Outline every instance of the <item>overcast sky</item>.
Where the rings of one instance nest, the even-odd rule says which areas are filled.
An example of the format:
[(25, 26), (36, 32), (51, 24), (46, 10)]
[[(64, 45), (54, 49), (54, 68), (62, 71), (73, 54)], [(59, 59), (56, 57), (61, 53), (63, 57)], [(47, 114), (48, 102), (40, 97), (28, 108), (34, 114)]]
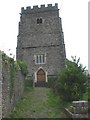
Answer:
[(20, 17), (21, 7), (25, 7), (29, 6), (33, 7), (33, 5), (38, 5), (45, 4), (46, 7), (47, 5), (52, 3), (53, 6), (56, 3), (58, 3), (58, 7), (60, 10), (60, 16), (62, 19), (62, 26), (64, 34), (64, 38), (66, 50), (66, 57), (71, 60), (71, 56), (76, 56), (81, 58), (81, 63), (88, 68), (88, 0), (1, 0), (0, 3), (0, 50), (5, 51), (5, 53), (9, 54), (10, 53), (9, 49), (11, 49), (11, 53), (13, 53), (13, 55), (16, 55), (17, 36), (18, 34), (18, 23), (20, 19)]

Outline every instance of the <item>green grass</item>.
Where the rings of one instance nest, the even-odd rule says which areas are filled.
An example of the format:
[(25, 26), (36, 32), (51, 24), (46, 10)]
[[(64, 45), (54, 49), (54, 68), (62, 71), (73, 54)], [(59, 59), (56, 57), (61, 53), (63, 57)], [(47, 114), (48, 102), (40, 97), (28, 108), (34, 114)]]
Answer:
[[(21, 118), (23, 117), (23, 119), (26, 114), (26, 112), (29, 108), (30, 103), (31, 101), (30, 102), (31, 98), (26, 95), (25, 96), (20, 99), (22, 100), (19, 100), (17, 104), (16, 105), (16, 106), (11, 113), (9, 117), (12, 118), (18, 118), (16, 117)], [(34, 89), (32, 88), (27, 88), (25, 92), (26, 93), (27, 91), (27, 95), (29, 91), (30, 92)]]
[(53, 94), (53, 93), (50, 88), (30, 88), (26, 89), (26, 90), (24, 94), (24, 97), (21, 98), (12, 112), (9, 117), (12, 118), (38, 118), (42, 116), (44, 119), (44, 117), (53, 118), (64, 118), (66, 117), (64, 113), (63, 112), (63, 105), (64, 105), (63, 101), (61, 101), (60, 97)]
[(48, 114), (50, 118), (65, 118), (66, 117), (63, 111), (63, 107), (64, 109), (63, 105), (62, 101), (63, 102), (60, 98), (61, 97), (54, 94), (53, 93), (51, 90), (48, 94), (48, 106), (52, 107), (51, 108), (51, 110)]

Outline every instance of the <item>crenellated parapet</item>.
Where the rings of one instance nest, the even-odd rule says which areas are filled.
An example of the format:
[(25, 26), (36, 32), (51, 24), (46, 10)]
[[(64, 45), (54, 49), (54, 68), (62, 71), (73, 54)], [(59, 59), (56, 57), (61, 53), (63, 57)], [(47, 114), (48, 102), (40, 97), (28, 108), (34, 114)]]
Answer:
[(58, 10), (58, 4), (56, 2), (54, 6), (51, 5), (53, 4), (48, 4), (46, 8), (44, 4), (39, 7), (38, 5), (34, 6), (33, 7), (32, 9), (31, 6), (26, 7), (26, 10), (23, 6), (21, 9), (21, 14), (32, 13), (36, 12), (34, 13), (39, 12), (52, 11)]

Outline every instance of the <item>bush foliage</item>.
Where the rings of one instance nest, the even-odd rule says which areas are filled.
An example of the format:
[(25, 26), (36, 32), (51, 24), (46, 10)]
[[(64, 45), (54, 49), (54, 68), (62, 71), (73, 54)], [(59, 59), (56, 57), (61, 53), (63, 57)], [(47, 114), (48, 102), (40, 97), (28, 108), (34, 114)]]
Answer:
[(80, 63), (79, 65), (80, 57), (77, 61), (76, 58), (77, 57), (72, 57), (73, 61), (68, 61), (67, 59), (66, 64), (66, 68), (65, 68), (61, 71), (60, 72), (58, 76), (58, 79), (56, 83), (56, 88), (57, 92), (61, 97), (63, 100), (69, 101), (76, 100), (80, 100), (82, 98), (83, 94), (84, 92), (85, 94), (86, 88), (86, 82), (87, 78), (84, 72), (85, 70), (85, 66), (84, 69)]
[(26, 77), (28, 73), (27, 65), (24, 61), (18, 60), (17, 59), (17, 64), (18, 64), (23, 75)]

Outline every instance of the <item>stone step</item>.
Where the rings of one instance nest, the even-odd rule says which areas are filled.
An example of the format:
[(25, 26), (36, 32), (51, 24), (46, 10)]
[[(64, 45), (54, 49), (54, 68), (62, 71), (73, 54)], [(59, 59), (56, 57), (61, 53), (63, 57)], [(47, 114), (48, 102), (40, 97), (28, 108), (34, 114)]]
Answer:
[(35, 83), (35, 87), (47, 87), (47, 83), (44, 81), (37, 81), (39, 82)]

